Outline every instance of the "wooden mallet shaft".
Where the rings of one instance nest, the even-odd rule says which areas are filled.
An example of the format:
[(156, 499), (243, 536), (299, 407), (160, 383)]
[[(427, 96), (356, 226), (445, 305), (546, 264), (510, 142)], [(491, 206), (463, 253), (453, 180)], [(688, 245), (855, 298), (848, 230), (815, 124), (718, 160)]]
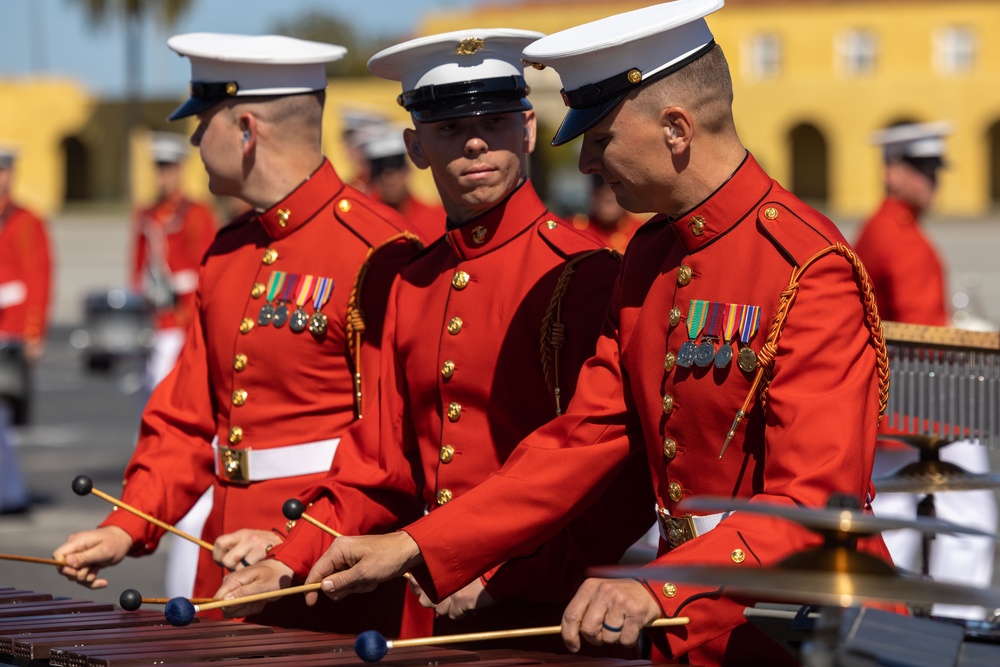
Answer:
[[(296, 521), (300, 518), (330, 535), (334, 537), (343, 537), (343, 534), (315, 519), (307, 514), (304, 510), (304, 506), (298, 499), (292, 498), (284, 503), (282, 509), (284, 515), (288, 520)], [(408, 572), (404, 572), (403, 577), (414, 582), (412, 575)]]
[(79, 476), (73, 480), (73, 491), (81, 496), (90, 493), (121, 509), (129, 512), (163, 529), (200, 546), (210, 552), (214, 551), (213, 545), (194, 536), (172, 526), (93, 487), (92, 481), (87, 476)]
[(193, 599), (191, 603), (195, 603), (195, 611), (204, 611), (238, 605), (246, 603), (277, 598), (299, 593), (303, 593), (320, 590), (322, 582), (302, 585), (261, 593), (225, 600), (216, 600), (205, 603), (196, 603)]
[(0, 559), (40, 564), (59, 566), (66, 565), (65, 561), (62, 561), (51, 559), (17, 555), (5, 554), (0, 554)]
[[(560, 625), (527, 628), (459, 634), (407, 639), (386, 640), (387, 649), (482, 641), (561, 634), (562, 629)], [(687, 625), (690, 619), (686, 617), (676, 617), (674, 618), (660, 618), (645, 626), (649, 628)]]
[[(171, 598), (151, 597), (153, 598), (142, 597), (141, 600), (143, 604), (167, 604)], [(215, 600), (212, 598), (191, 598), (190, 602), (195, 605), (211, 603)]]

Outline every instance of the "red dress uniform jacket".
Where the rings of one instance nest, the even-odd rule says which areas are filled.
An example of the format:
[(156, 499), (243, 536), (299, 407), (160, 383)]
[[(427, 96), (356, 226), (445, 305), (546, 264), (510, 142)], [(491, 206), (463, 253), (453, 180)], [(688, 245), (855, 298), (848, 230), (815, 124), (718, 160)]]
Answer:
[[(422, 237), (431, 241), (436, 240), (444, 234), (446, 225), (447, 215), (442, 205), (438, 204), (432, 205), (426, 203), (409, 194), (398, 207), (394, 207), (412, 229), (419, 233)], [(368, 195), (377, 201), (383, 201), (373, 192)]]
[[(201, 537), (211, 543), (222, 534), (245, 528), (284, 532), (283, 502), (322, 480), (329, 469), (333, 443), (326, 442), (325, 461), (288, 447), (337, 439), (355, 419), (354, 370), (345, 324), (356, 275), (372, 248), (400, 232), (403, 224), (392, 210), (371, 201), (344, 184), (327, 161), (288, 197), (263, 213), (248, 212), (220, 231), (202, 263), (196, 300), (197, 314), (175, 368), (153, 393), (145, 409), (136, 451), (126, 470), (123, 500), (171, 524), (180, 519), (208, 487), (214, 487), (214, 505)], [(338, 614), (306, 608), (300, 597), (288, 601), (299, 606), (300, 615), (279, 604), (269, 605), (265, 622), (352, 632), (374, 627), (395, 628), (391, 605), (402, 599), (399, 587), (392, 596), (348, 606)], [(408, 247), (393, 258), (392, 270), (370, 270), (365, 281), (366, 331), (362, 367), (375, 379), (385, 300), (393, 276), (412, 251)], [(121, 526), (135, 541), (131, 556), (153, 552), (163, 532), (128, 512), (111, 512), (104, 525)], [(225, 574), (205, 549), (201, 552), (194, 596), (212, 596)], [(316, 277), (317, 289), (287, 293), (273, 288), (275, 274), (282, 271), (303, 278)], [(329, 319), (323, 331), (291, 330), (298, 300), (309, 318), (319, 311)], [(260, 313), (265, 304), (277, 306), (283, 298), (290, 314), (284, 325), (260, 324)], [(267, 479), (279, 466), (312, 469), (311, 473)], [(254, 467), (254, 458), (277, 448), (286, 448), (266, 465)], [(330, 279), (329, 301), (316, 300), (320, 279)], [(214, 450), (216, 441), (231, 450)]]
[[(433, 598), (446, 596), (498, 561), (529, 549), (556, 532), (569, 513), (634, 455), (645, 457), (658, 505), (676, 514), (680, 500), (700, 496), (735, 496), (761, 502), (823, 507), (832, 492), (843, 492), (863, 502), (870, 491), (878, 408), (875, 356), (851, 263), (836, 253), (824, 256), (805, 272), (779, 342), (765, 408), (757, 400), (720, 461), (722, 445), (754, 378), (734, 361), (722, 368), (676, 365), (676, 354), (687, 338), (693, 300), (760, 306), (760, 327), (748, 345), (759, 353), (793, 268), (842, 238), (834, 225), (777, 185), (749, 155), (732, 177), (703, 203), (675, 220), (657, 218), (642, 226), (626, 255), (595, 356), (584, 365), (569, 411), (525, 439), (498, 473), (457, 502), (405, 528), (419, 545), (426, 565), (413, 571)], [(657, 580), (651, 576), (646, 584), (666, 616), (688, 615), (690, 626), (651, 635), (658, 651), (673, 658), (689, 652), (691, 664), (773, 664), (781, 649), (751, 631), (742, 614), (744, 604), (720, 597), (708, 587)], [(767, 565), (819, 542), (817, 535), (793, 523), (757, 514), (736, 512), (710, 531), (672, 549), (661, 539), (659, 564), (713, 564), (744, 568)], [(483, 526), (487, 526), (491, 539), (483, 540)], [(879, 553), (888, 558), (879, 537)]]
[(51, 287), (51, 272), (50, 245), (45, 226), (42, 220), (26, 209), (20, 207), (9, 199), (0, 199), (0, 332), (17, 339), (32, 341), (44, 340), (47, 326), (47, 316)]
[(175, 303), (157, 309), (155, 325), (159, 329), (179, 327), (186, 329), (194, 318), (195, 291), (200, 264), (205, 252), (215, 237), (216, 229), (214, 214), (209, 207), (177, 195), (138, 212), (134, 217), (135, 223), (132, 269), (132, 285), (138, 292), (149, 295), (152, 280), (162, 280), (176, 298)]
[[(557, 415), (554, 387), (558, 385), (563, 409), (573, 393), (579, 368), (593, 352), (620, 263), (617, 257), (548, 212), (528, 182), (492, 211), (444, 235), (401, 271), (391, 294), (383, 345), (381, 413), (378, 422), (368, 416), (353, 427), (337, 453), (331, 475), (312, 497), (320, 496), (308, 513), (346, 535), (361, 535), (391, 530), (462, 496), (500, 468), (520, 439)], [(448, 627), (448, 618), (439, 619), (433, 627), (410, 625), (411, 633), (443, 633), (558, 623), (565, 604), (581, 581), (583, 566), (573, 559), (585, 557), (611, 563), (651, 525), (652, 514), (619, 517), (624, 538), (606, 540), (598, 553), (574, 554), (569, 534), (533, 561), (544, 561), (545, 578), (528, 582), (524, 572), (514, 575), (495, 574), (490, 590), (502, 603)], [(271, 553), (303, 578), (331, 541), (324, 533), (303, 524)], [(565, 341), (555, 361), (550, 343), (540, 350), (540, 338), (547, 321), (551, 321), (553, 296), (571, 263), (559, 314)], [(627, 480), (612, 498), (630, 504), (644, 498), (648, 511), (653, 503), (647, 489)], [(490, 520), (476, 527), (482, 543), (492, 543)], [(559, 604), (525, 604), (525, 599)]]
[(888, 321), (941, 326), (948, 324), (943, 264), (935, 248), (920, 228), (917, 212), (910, 206), (894, 198), (886, 198), (876, 213), (866, 222), (854, 247), (867, 269), (873, 284), (881, 318)]

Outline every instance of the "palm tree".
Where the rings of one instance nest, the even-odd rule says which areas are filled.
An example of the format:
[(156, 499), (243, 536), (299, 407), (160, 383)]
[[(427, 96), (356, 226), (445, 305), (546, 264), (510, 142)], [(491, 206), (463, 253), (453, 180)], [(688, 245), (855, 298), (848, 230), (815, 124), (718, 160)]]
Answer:
[(166, 27), (173, 27), (182, 15), (188, 11), (193, 4), (192, 0), (72, 0), (83, 7), (93, 25), (106, 25), (117, 17), (123, 17), (126, 25), (125, 59), (125, 77), (126, 97), (123, 128), (125, 138), (124, 181), (124, 193), (131, 202), (130, 174), (128, 138), (138, 118), (138, 111), (141, 70), (141, 28), (143, 19), (147, 16), (154, 15), (157, 22)]

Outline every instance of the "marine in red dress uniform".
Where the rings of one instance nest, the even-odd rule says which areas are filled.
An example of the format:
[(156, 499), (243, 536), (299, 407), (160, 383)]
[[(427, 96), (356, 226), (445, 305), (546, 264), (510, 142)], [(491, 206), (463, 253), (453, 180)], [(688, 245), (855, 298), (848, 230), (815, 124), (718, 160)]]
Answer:
[(574, 228), (594, 235), (603, 245), (624, 253), (633, 236), (642, 224), (643, 220), (631, 214), (619, 205), (612, 190), (600, 175), (594, 174), (589, 177), (590, 187), (590, 206), (588, 212), (574, 215), (571, 220)]
[(19, 368), (23, 373), (24, 390), (21, 395), (0, 398), (0, 486), (0, 513), (21, 512), (28, 508), (29, 495), (15, 450), (10, 439), (12, 423), (26, 423), (30, 407), (30, 377), (33, 363), (38, 360), (44, 351), (51, 287), (51, 273), (50, 244), (45, 224), (38, 216), (13, 201), (10, 194), (16, 158), (14, 149), (0, 148), (0, 334), (4, 341), (8, 374)]
[[(739, 142), (731, 114), (731, 85), (725, 60), (702, 17), (723, 5), (715, 0), (659, 4), (552, 35), (525, 48), (524, 59), (559, 69), (570, 111), (553, 143), (559, 145), (584, 132), (580, 170), (604, 175), (628, 209), (669, 211), (643, 225), (624, 259), (595, 356), (584, 365), (568, 412), (524, 439), (501, 470), (467, 494), (391, 536), (338, 539), (310, 572), (309, 580), (332, 579), (326, 589), (338, 597), (408, 568), (434, 600), (452, 593), (485, 568), (533, 549), (562, 527), (633, 456), (644, 459), (649, 473), (634, 484), (652, 484), (664, 531), (655, 565), (715, 564), (741, 568), (767, 566), (820, 542), (819, 536), (793, 523), (750, 512), (700, 517), (697, 532), (685, 532), (684, 498), (729, 495), (754, 502), (823, 507), (832, 493), (844, 493), (862, 505), (871, 491), (871, 468), (881, 399), (869, 318), (855, 272), (859, 270), (836, 227), (771, 180)], [(640, 627), (658, 616), (690, 616), (688, 626), (649, 632), (659, 657), (699, 664), (780, 664), (783, 651), (745, 622), (743, 610), (748, 601), (723, 597), (712, 587), (666, 581), (651, 575), (640, 580), (587, 580), (563, 617), (563, 636), (575, 649), (582, 635), (596, 643), (636, 642)], [(728, 433), (761, 368), (770, 368), (765, 392), (757, 396), (723, 452)], [(786, 304), (776, 341), (770, 332), (785, 294)], [(885, 557), (881, 539), (870, 547)]]
[[(145, 407), (137, 449), (125, 472), (123, 500), (171, 524), (181, 518), (208, 487), (214, 489), (214, 505), (200, 537), (209, 542), (239, 530), (266, 531), (276, 544), (287, 529), (281, 510), (283, 501), (324, 479), (341, 435), (364, 408), (356, 399), (355, 371), (377, 378), (381, 322), (391, 279), (419, 246), (402, 237), (405, 223), (391, 210), (344, 184), (330, 163), (319, 155), (317, 126), (297, 146), (267, 119), (270, 108), (230, 106), (224, 92), (192, 97), (172, 118), (198, 113), (201, 123), (193, 141), (201, 148), (214, 187), (229, 195), (222, 156), (216, 153), (228, 130), (226, 111), (248, 126), (241, 141), (257, 146), (258, 159), (296, 158), (311, 146), (319, 165), (265, 210), (251, 210), (221, 230), (202, 261), (195, 302), (197, 314), (175, 370), (156, 389)], [(199, 74), (224, 78), (218, 69), (199, 72), (201, 50), (226, 50), (239, 90), (250, 94), (279, 80), (303, 93), (325, 88), (324, 61), (342, 57), (342, 47), (290, 39), (197, 34), (172, 37), (168, 45), (194, 60), (193, 80), (209, 91), (214, 82), (199, 82)], [(358, 604), (311, 614), (297, 597), (272, 606), (258, 621), (278, 625), (355, 632), (370, 626), (397, 630), (403, 586), (392, 585)], [(102, 526), (122, 529), (131, 539), (130, 556), (153, 552), (164, 532), (127, 512), (112, 512)], [(203, 549), (193, 595), (210, 597), (218, 588), (225, 570)], [(323, 98), (312, 95), (276, 100), (281, 105), (295, 105), (297, 135), (306, 117), (319, 116)], [(239, 551), (232, 545), (215, 557), (232, 568), (263, 557), (263, 550)], [(363, 346), (349, 329), (363, 313)], [(74, 540), (56, 552), (73, 554)], [(357, 283), (361, 267), (368, 264), (363, 284)], [(256, 204), (246, 184), (240, 194)], [(306, 64), (288, 66), (300, 55)], [(265, 64), (273, 56), (283, 65)]]
[[(468, 30), (427, 37), (392, 47), (369, 61), (374, 72), (389, 79), (433, 79), (434, 72), (399, 73), (400, 63), (427, 70), (458, 60), (455, 47), (480, 39), (478, 69), (457, 72), (463, 79), (429, 84), (453, 94), (444, 103), (411, 105), (417, 130), (407, 130), (408, 142), (421, 145), (418, 166), (429, 162), (449, 212), (449, 231), (402, 270), (391, 295), (382, 350), (381, 412), (356, 424), (342, 442), (328, 479), (303, 499), (313, 501), (308, 514), (345, 535), (363, 535), (395, 529), (458, 498), (497, 471), (520, 439), (556, 416), (572, 396), (579, 367), (593, 352), (620, 263), (617, 255), (548, 212), (524, 174), (524, 158), (534, 147), (535, 123), (521, 74), (520, 50), (541, 34), (507, 30)], [(481, 584), (499, 603), (451, 624), (447, 615), (412, 614), (403, 635), (445, 634), (558, 622), (566, 602), (582, 580), (585, 565), (613, 563), (651, 525), (652, 496), (625, 478), (607, 497), (627, 506), (645, 499), (648, 512), (621, 518), (621, 529), (590, 553), (572, 553), (570, 533), (533, 561), (545, 560), (544, 576), (525, 580), (515, 563), (488, 573)], [(303, 523), (270, 555), (301, 581), (332, 539)], [(257, 593), (243, 587), (250, 570), (233, 573), (218, 595)], [(589, 531), (613, 515), (607, 508), (598, 521), (596, 511), (579, 521), (575, 529)], [(477, 98), (476, 87), (505, 84), (510, 88)], [(466, 177), (490, 164), (495, 175), (489, 180)], [(408, 94), (434, 100), (430, 90), (418, 90)], [(464, 199), (454, 192), (466, 186)]]

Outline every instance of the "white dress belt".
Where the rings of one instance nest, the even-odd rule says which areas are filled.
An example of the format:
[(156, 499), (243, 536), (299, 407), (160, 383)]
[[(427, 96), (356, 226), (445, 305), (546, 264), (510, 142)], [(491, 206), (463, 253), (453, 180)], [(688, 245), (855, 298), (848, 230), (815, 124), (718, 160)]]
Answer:
[(25, 281), (15, 280), (0, 284), (0, 308), (6, 308), (21, 304), (26, 300), (27, 292)]
[(340, 438), (334, 438), (305, 443), (272, 448), (255, 450), (251, 448), (234, 449), (219, 446), (217, 436), (212, 443), (215, 473), (221, 479), (245, 483), (329, 472)]
[(732, 511), (706, 515), (686, 515), (678, 517), (673, 517), (668, 509), (657, 506), (656, 510), (661, 538), (674, 548), (685, 542), (708, 532), (718, 526), (721, 521), (733, 513)]

